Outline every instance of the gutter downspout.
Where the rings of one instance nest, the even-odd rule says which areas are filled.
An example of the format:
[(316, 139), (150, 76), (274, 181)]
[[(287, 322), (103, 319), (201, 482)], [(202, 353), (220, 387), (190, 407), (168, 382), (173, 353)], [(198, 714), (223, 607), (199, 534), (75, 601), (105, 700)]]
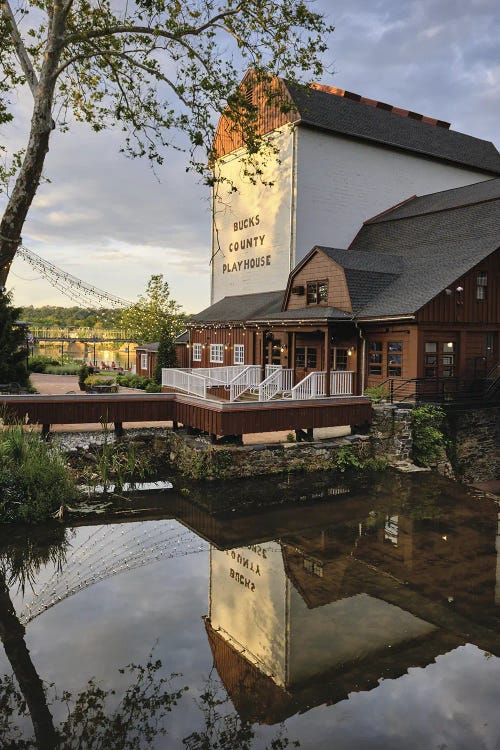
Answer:
[(361, 354), (361, 395), (363, 395), (365, 390), (365, 382), (366, 360), (366, 341), (360, 328), (358, 323), (353, 316), (353, 321), (359, 335), (359, 337), (362, 343)]

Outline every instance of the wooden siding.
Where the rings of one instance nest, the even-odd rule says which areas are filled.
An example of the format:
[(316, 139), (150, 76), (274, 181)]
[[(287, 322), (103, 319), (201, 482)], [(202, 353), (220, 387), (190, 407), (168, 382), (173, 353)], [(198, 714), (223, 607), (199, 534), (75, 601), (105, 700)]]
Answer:
[[(389, 378), (399, 381), (417, 377), (418, 345), (418, 334), (416, 326), (402, 323), (398, 325), (379, 326), (367, 328), (364, 334), (366, 341), (366, 374), (365, 387), (371, 387), (379, 385)], [(388, 342), (401, 342), (403, 346), (402, 357), (402, 367), (401, 376), (395, 377), (389, 374), (388, 365)], [(370, 342), (382, 342), (382, 371), (380, 375), (370, 374)]]
[[(147, 377), (152, 378), (156, 365), (157, 352), (154, 352), (137, 349), (136, 352), (136, 374), (143, 377)], [(147, 366), (144, 368), (141, 367), (141, 355), (147, 355)]]
[(104, 421), (111, 423), (124, 423), (150, 421), (175, 421), (217, 436), (349, 425), (353, 426), (368, 424), (371, 420), (371, 402), (363, 397), (321, 399), (305, 402), (292, 401), (278, 404), (246, 403), (213, 403), (177, 394), (120, 394), (108, 396), (76, 395), (54, 396), (4, 396), (0, 403), (11, 415), (24, 420), (27, 414), (28, 423), (45, 425), (58, 424), (86, 424)]
[[(248, 86), (252, 96), (252, 104), (258, 108), (257, 120), (255, 126), (256, 134), (262, 136), (298, 119), (298, 113), (293, 110), (283, 112), (283, 104), (290, 105), (291, 99), (283, 82), (279, 79), (274, 79), (270, 84), (270, 91), (266, 91), (262, 83), (252, 88), (251, 83), (251, 71), (243, 80), (239, 88), (243, 92)], [(219, 158), (245, 146), (245, 138), (241, 128), (224, 113), (219, 120), (214, 141), (214, 157)], [(269, 101), (269, 96), (271, 92), (274, 97), (274, 101)]]
[[(500, 330), (500, 250), (497, 250), (462, 277), (457, 278), (449, 287), (451, 295), (444, 290), (418, 311), (416, 319), (420, 323), (438, 323), (475, 324), (479, 323), (490, 324)], [(486, 271), (488, 275), (488, 282), (485, 300), (476, 300), (477, 274), (481, 271)], [(462, 286), (462, 293), (456, 290)]]
[[(189, 364), (182, 366), (195, 368), (200, 367), (204, 368), (218, 366), (229, 366), (234, 364), (234, 344), (244, 345), (244, 364), (261, 364), (262, 337), (264, 333), (253, 328), (248, 328), (241, 326), (228, 326), (222, 327), (192, 328), (191, 333), (191, 346), (189, 356)], [(223, 351), (223, 362), (217, 363), (210, 362), (210, 344), (221, 344), (225, 347)], [(202, 359), (198, 362), (192, 360), (192, 346), (195, 342), (202, 345)]]
[[(328, 280), (328, 301), (322, 305), (316, 305), (319, 315), (323, 306), (335, 307), (346, 312), (352, 312), (352, 307), (344, 270), (335, 262), (322, 252), (318, 251), (304, 264), (296, 274), (291, 276), (289, 297), (285, 300), (284, 310), (292, 310), (307, 307), (307, 282)], [(297, 286), (304, 286), (304, 294), (299, 296), (290, 291)]]

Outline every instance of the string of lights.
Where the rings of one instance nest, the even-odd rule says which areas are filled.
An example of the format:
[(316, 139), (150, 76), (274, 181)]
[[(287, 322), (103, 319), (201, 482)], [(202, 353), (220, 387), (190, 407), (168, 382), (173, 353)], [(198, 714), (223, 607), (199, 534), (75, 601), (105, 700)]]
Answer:
[(20, 615), (20, 620), (25, 626), (48, 609), (94, 584), (112, 577), (161, 560), (205, 552), (208, 548), (207, 544), (190, 531), (185, 529), (177, 523), (170, 521), (156, 521), (154, 525), (134, 522), (125, 526), (100, 526), (83, 542), (71, 548), (67, 556), (64, 566), (53, 573), (34, 594), (31, 600), (26, 602)]
[(131, 303), (127, 300), (109, 293), (85, 282), (44, 259), (22, 244), (18, 249), (16, 257), (20, 258), (61, 293), (75, 302), (85, 306), (96, 306), (128, 307)]

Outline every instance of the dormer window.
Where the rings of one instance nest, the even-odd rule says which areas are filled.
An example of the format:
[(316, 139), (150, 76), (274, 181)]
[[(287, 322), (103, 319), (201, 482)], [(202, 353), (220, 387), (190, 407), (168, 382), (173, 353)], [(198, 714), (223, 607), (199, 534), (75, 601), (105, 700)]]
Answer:
[(328, 280), (322, 280), (320, 281), (307, 282), (307, 305), (316, 305), (328, 303)]

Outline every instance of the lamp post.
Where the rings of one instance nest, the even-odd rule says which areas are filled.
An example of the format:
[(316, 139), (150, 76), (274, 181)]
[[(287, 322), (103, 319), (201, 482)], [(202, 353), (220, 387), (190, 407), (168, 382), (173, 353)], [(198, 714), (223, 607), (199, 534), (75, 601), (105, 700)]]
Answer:
[(95, 335), (92, 339), (93, 345), (93, 364), (95, 368), (97, 366), (96, 357), (96, 338)]
[(130, 368), (130, 347), (128, 344), (125, 348), (125, 350), (127, 354), (127, 370), (131, 369)]

